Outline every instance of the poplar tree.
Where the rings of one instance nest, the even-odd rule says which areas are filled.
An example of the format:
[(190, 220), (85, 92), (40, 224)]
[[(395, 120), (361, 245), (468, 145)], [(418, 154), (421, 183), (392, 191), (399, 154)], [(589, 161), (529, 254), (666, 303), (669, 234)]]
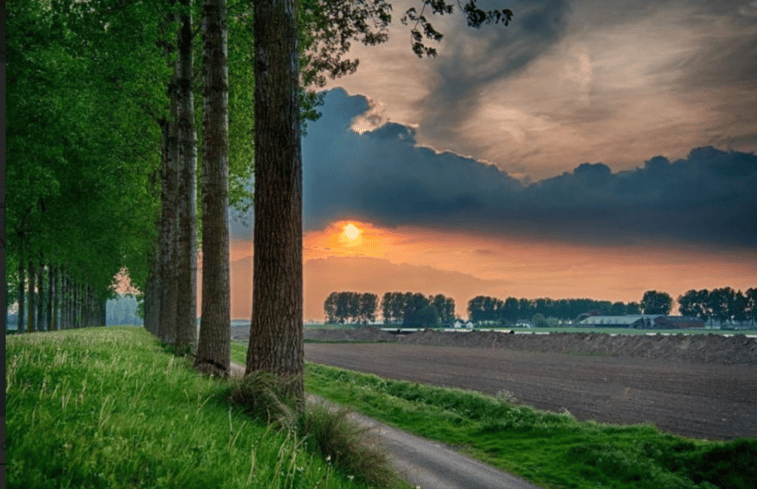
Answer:
[(202, 241), (202, 316), (195, 364), (200, 370), (216, 375), (227, 376), (230, 368), (230, 318), (229, 235), (228, 208), (229, 202), (228, 177), (228, 37), (226, 0), (205, 0), (203, 6), (202, 32), (203, 40), (203, 118)]

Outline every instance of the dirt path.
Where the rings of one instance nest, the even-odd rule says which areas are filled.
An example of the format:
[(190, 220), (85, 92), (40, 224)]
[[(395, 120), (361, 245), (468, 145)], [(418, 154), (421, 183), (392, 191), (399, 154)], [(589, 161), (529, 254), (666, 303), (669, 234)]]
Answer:
[[(436, 443), (394, 428), (372, 419), (352, 412), (350, 417), (360, 425), (371, 429), (387, 449), (395, 469), (406, 481), (420, 488), (449, 489), (539, 489), (524, 480), (462, 455)], [(244, 375), (244, 366), (231, 362), (232, 375)], [(318, 402), (322, 400), (308, 395), (308, 402)]]
[(305, 344), (306, 360), (375, 374), (385, 377), (477, 390), (491, 394), (507, 391), (524, 404), (552, 411), (567, 410), (580, 420), (592, 419), (602, 422), (626, 424), (652, 422), (664, 431), (697, 438), (726, 439), (757, 436), (757, 368), (753, 365), (732, 365), (670, 361), (633, 357), (613, 357), (476, 348), (382, 343), (334, 343)]

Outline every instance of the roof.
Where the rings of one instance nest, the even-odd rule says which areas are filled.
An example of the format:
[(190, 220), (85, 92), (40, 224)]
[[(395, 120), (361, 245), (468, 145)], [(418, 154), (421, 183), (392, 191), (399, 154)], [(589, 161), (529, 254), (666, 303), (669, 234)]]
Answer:
[(662, 315), (626, 315), (622, 316), (591, 316), (581, 321), (580, 324), (597, 325), (630, 325), (642, 320), (645, 319), (652, 321)]

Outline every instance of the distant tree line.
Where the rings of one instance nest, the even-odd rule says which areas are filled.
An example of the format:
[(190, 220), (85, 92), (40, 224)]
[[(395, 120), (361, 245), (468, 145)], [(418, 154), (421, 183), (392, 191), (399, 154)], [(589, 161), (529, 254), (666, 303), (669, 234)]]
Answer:
[[(454, 300), (441, 294), (426, 296), (421, 293), (403, 292), (388, 292), (383, 295), (381, 303), (381, 310), (385, 324), (395, 324), (407, 327), (431, 327), (454, 322)], [(378, 303), (378, 295), (370, 293), (346, 292), (332, 292), (324, 302), (324, 309), (328, 323), (360, 323), (364, 324), (375, 321)]]
[(592, 311), (598, 311), (605, 315), (641, 314), (641, 305), (635, 302), (625, 303), (621, 302), (601, 301), (583, 298), (554, 300), (550, 298), (542, 298), (532, 299), (509, 297), (503, 300), (487, 296), (477, 296), (468, 301), (468, 317), (473, 323), (485, 321), (514, 323), (520, 320), (527, 320), (538, 314), (543, 316), (566, 320), (576, 318), (580, 315)]
[(693, 289), (678, 297), (679, 311), (682, 315), (696, 317), (708, 321), (718, 320), (721, 324), (731, 321), (736, 321), (742, 323), (748, 321), (757, 321), (757, 288), (748, 288), (746, 292), (736, 291), (729, 287), (714, 289), (710, 291), (706, 289), (698, 290)]
[(385, 324), (400, 324), (406, 327), (432, 327), (441, 324), (448, 325), (455, 321), (454, 312), (455, 305), (453, 299), (440, 294), (426, 296), (422, 293), (400, 292), (386, 292), (382, 299), (382, 312)]
[(375, 321), (378, 299), (378, 295), (371, 293), (345, 292), (332, 292), (327, 298), (324, 304), (324, 308), (327, 318), (327, 322), (332, 324), (348, 322), (365, 324)]

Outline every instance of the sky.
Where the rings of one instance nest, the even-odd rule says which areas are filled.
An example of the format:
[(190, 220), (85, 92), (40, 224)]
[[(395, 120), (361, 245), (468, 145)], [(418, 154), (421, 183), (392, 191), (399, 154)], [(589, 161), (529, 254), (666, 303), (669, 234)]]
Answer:
[[(414, 2), (395, 2), (389, 43), (376, 47), (355, 46), (349, 56), (361, 59), (357, 74), (330, 81), (319, 121), (309, 123), (303, 140), (304, 248), (305, 320), (322, 320), (324, 299), (331, 291), (441, 293), (455, 298), (457, 315), (467, 317), (466, 304), (473, 296), (579, 298), (629, 302), (640, 300), (645, 290), (663, 290), (675, 297), (693, 288), (757, 286), (757, 1), (665, 0), (626, 2), (616, 0), (530, 1), (478, 2), (482, 8), (509, 8), (515, 13), (510, 26), (467, 27), (460, 13), (430, 20), (444, 35), (436, 58), (419, 60), (410, 49), (409, 28), (397, 21)], [(237, 222), (232, 225), (232, 317), (250, 318), (252, 231)], [(354, 238), (344, 232), (350, 223), (360, 232)]]

